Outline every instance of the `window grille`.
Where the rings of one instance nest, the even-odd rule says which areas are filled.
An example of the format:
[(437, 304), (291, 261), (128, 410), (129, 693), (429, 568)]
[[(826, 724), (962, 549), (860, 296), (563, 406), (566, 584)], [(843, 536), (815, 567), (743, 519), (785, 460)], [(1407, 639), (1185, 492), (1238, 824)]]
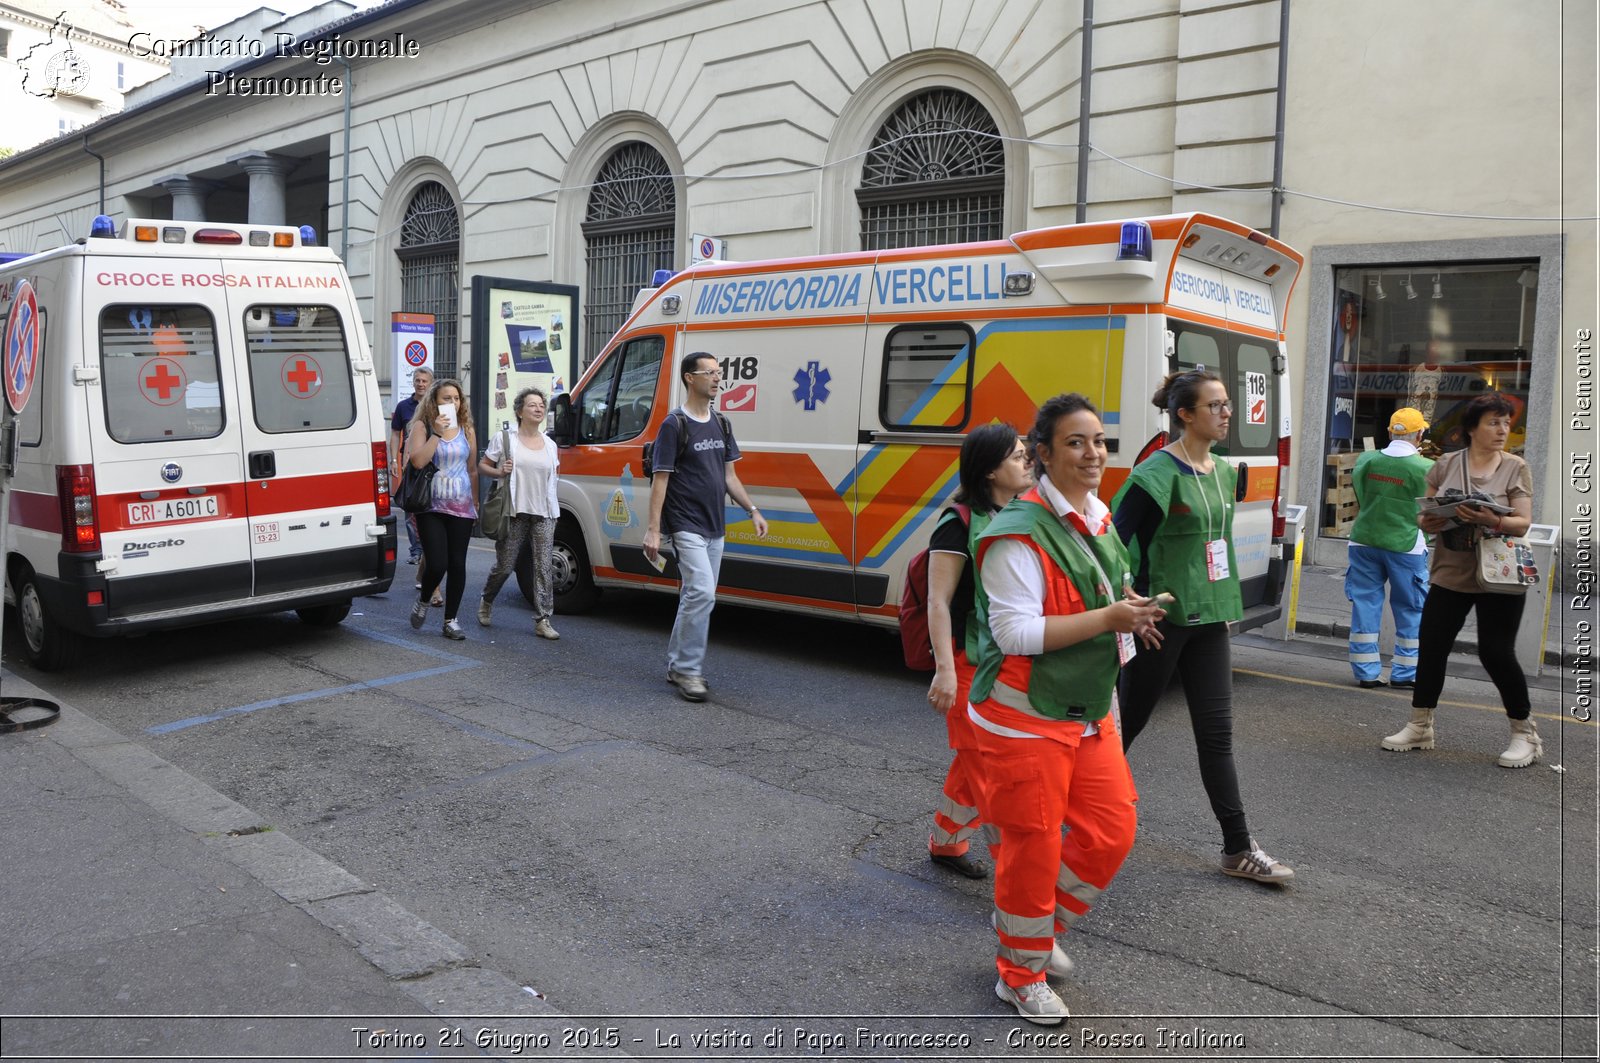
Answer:
[(459, 323), (459, 266), (460, 220), (453, 198), (441, 184), (427, 181), (418, 188), (407, 208), (402, 224), (400, 246), (396, 252), (401, 264), (401, 307), (404, 312), (433, 314), (435, 318), (434, 362), (436, 379), (459, 376), (457, 346)]
[(861, 243), (865, 251), (1001, 238), (1004, 195), (1004, 149), (997, 126), (985, 108), (970, 96), (949, 88), (921, 93), (902, 104), (882, 126), (869, 149), (857, 198), (861, 213)]
[(584, 354), (585, 363), (592, 360), (626, 319), (638, 289), (648, 286), (656, 269), (673, 269), (675, 242), (675, 188), (671, 171), (658, 151), (641, 142), (631, 142), (616, 149), (602, 165), (590, 195), (583, 230), (586, 240), (585, 322), (587, 342)]

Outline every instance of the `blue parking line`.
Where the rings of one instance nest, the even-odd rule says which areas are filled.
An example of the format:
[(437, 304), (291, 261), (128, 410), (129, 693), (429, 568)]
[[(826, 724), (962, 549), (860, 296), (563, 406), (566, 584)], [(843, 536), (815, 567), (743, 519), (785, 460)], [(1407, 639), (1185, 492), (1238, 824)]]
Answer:
[(387, 643), (447, 662), (437, 667), (265, 700), (146, 728), (145, 733), (156, 735), (166, 734), (235, 716), (270, 708), (388, 686), (449, 673), (481, 664), (478, 660), (421, 644), (404, 638), (347, 626), (344, 630), (378, 641)]

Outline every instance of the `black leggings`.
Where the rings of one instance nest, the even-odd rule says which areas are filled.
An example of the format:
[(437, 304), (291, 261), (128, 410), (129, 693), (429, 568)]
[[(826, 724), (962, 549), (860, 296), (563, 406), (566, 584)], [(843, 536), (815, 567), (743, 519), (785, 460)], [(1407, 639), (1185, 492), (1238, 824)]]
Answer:
[(1158, 627), (1165, 640), (1159, 652), (1141, 646), (1122, 674), (1118, 687), (1124, 747), (1126, 751), (1149, 721), (1176, 668), (1181, 676), (1188, 706), (1202, 780), (1223, 835), (1225, 853), (1236, 853), (1249, 849), (1250, 837), (1240, 795), (1233, 755), (1231, 704), (1231, 642), (1225, 622), (1183, 627), (1162, 620)]
[(420, 601), (427, 601), (443, 580), (446, 586), (445, 620), (456, 618), (465, 587), (467, 552), (474, 524), (474, 519), (433, 512), (417, 513), (418, 532), (422, 542), (425, 565), (421, 578)]
[(1478, 639), (1478, 656), (1499, 692), (1509, 719), (1522, 720), (1529, 718), (1531, 706), (1525, 677), (1515, 654), (1515, 640), (1526, 602), (1524, 594), (1463, 593), (1433, 584), (1425, 601), (1420, 624), (1419, 654), (1412, 705), (1416, 708), (1436, 708), (1443, 687), (1448, 656), (1469, 612), (1476, 612)]

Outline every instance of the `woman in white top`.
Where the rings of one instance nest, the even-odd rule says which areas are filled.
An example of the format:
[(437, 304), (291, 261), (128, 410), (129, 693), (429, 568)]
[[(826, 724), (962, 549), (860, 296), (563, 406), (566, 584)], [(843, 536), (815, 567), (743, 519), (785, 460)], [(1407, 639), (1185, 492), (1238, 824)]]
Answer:
[(519, 391), (514, 403), (518, 429), (510, 439), (510, 453), (503, 452), (507, 432), (495, 433), (478, 465), (483, 474), (497, 478), (509, 477), (510, 503), (514, 514), (507, 534), (498, 541), (496, 563), (488, 577), (478, 612), (480, 625), (490, 627), (494, 599), (512, 573), (524, 544), (529, 542), (533, 564), (536, 610), (535, 634), (550, 641), (560, 637), (550, 621), (553, 613), (553, 535), (559, 512), (557, 499), (558, 447), (541, 429), (546, 415), (546, 396), (535, 387)]

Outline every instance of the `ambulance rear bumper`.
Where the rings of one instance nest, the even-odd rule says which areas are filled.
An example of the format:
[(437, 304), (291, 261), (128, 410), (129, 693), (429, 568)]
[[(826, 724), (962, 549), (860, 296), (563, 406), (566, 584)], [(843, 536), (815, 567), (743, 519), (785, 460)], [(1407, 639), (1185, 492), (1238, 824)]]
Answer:
[[(128, 580), (110, 581), (94, 570), (93, 559), (61, 554), (61, 575), (54, 578), (38, 573), (37, 589), (50, 616), (63, 628), (92, 637), (108, 637), (172, 629), (347, 602), (357, 597), (385, 593), (392, 583), (395, 566), (382, 552), (372, 549), (371, 575), (290, 588), (262, 594), (239, 593), (240, 583), (231, 574), (203, 569), (139, 578), (137, 589)], [(102, 604), (88, 605), (89, 592), (97, 590), (102, 593)]]

